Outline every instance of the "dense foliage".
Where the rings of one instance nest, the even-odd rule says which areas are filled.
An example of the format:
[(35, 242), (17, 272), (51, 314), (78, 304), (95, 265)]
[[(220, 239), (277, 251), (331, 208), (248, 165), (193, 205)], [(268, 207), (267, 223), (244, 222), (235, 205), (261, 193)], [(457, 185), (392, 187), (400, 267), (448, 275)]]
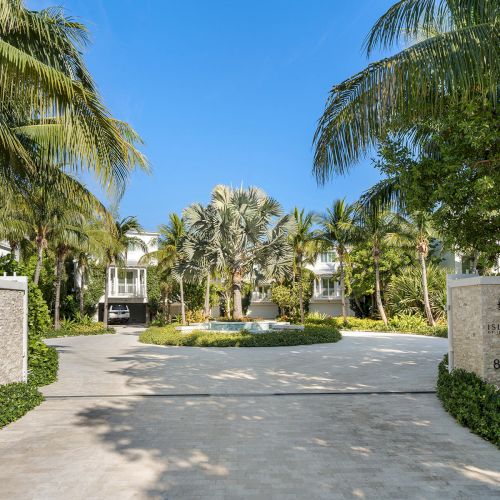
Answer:
[(28, 383), (37, 386), (42, 386), (50, 384), (57, 380), (58, 362), (58, 354), (55, 348), (45, 344), (41, 338), (37, 336), (30, 336), (28, 343)]
[(37, 389), (36, 385), (21, 383), (10, 383), (12, 384), (0, 385), (0, 428), (18, 419), (32, 409), (39, 405), (44, 400), (43, 396)]
[(162, 345), (191, 346), (200, 347), (264, 347), (298, 345), (306, 345), (320, 343), (332, 343), (341, 340), (341, 335), (337, 327), (330, 325), (306, 325), (305, 331), (293, 331), (254, 333), (245, 331), (226, 333), (216, 332), (196, 331), (188, 334), (176, 331), (174, 325), (163, 327), (151, 327), (141, 334), (140, 342)]
[(448, 373), (448, 359), (446, 354), (438, 369), (437, 393), (445, 409), (461, 424), (467, 427), (473, 432), (490, 441), (500, 448), (500, 389), (494, 385), (486, 382), (473, 373), (458, 369)]
[(111, 334), (116, 333), (114, 329), (110, 327), (106, 328), (102, 322), (94, 322), (90, 320), (82, 322), (65, 320), (61, 324), (61, 328), (57, 330), (51, 329), (42, 336), (45, 338), (51, 338), (73, 336), (83, 336), (94, 335)]
[[(419, 315), (424, 317), (424, 307), (422, 285), (422, 270), (418, 267), (407, 267), (402, 269), (396, 274), (392, 276), (387, 289), (387, 301), (389, 309), (393, 315)], [(446, 317), (446, 269), (431, 265), (427, 266), (427, 277), (430, 305), (434, 318), (438, 319)]]
[(437, 324), (435, 327), (429, 326), (422, 316), (414, 315), (401, 315), (390, 318), (386, 326), (383, 321), (366, 318), (361, 318), (349, 317), (346, 322), (342, 322), (342, 318), (336, 317), (329, 317), (319, 314), (309, 314), (306, 320), (308, 323), (318, 325), (331, 325), (346, 330), (382, 332), (404, 333), (442, 337), (447, 337), (447, 324), (443, 322)]

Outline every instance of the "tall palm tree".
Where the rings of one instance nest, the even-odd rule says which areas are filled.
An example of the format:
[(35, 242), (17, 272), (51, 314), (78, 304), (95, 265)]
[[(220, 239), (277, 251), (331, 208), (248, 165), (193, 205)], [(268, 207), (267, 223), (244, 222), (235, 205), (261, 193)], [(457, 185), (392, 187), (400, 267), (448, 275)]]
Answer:
[(308, 263), (313, 263), (321, 247), (321, 242), (318, 231), (314, 229), (316, 218), (312, 212), (305, 213), (304, 209), (299, 210), (298, 207), (294, 207), (293, 214), (294, 226), (289, 235), (291, 245), (293, 250), (295, 263), (299, 280), (298, 284), (299, 288), (299, 303), (301, 322), (304, 323), (305, 319), (304, 305), (303, 274), (304, 265)]
[(377, 183), (363, 194), (360, 200), (361, 205), (367, 210), (375, 210), (380, 207), (397, 211), (401, 216), (405, 218), (403, 225), (406, 238), (413, 240), (421, 269), (424, 309), (428, 323), (432, 326), (436, 324), (431, 308), (428, 289), (427, 268), (426, 260), (429, 252), (429, 243), (431, 238), (435, 238), (438, 234), (434, 228), (432, 222), (432, 214), (421, 211), (414, 211), (408, 214), (408, 211), (400, 184), (399, 176), (396, 175), (389, 178), (383, 179)]
[(213, 243), (218, 257), (217, 265), (221, 271), (227, 271), (231, 277), (233, 296), (233, 318), (240, 321), (243, 317), (242, 298), (242, 285), (246, 276), (250, 275), (254, 267), (258, 267), (261, 274), (268, 276), (282, 277), (292, 268), (292, 253), (287, 234), (294, 223), (290, 215), (282, 216), (282, 209), (278, 202), (259, 189), (253, 187), (246, 189), (242, 188), (234, 189), (228, 186), (219, 185), (214, 188), (210, 204), (214, 209), (214, 216), (209, 220), (199, 219), (190, 221), (190, 232), (203, 235), (214, 231)]
[(356, 227), (355, 223), (356, 205), (347, 204), (345, 199), (338, 199), (333, 202), (332, 207), (327, 209), (327, 212), (321, 217), (321, 223), (323, 230), (322, 236), (334, 249), (339, 262), (341, 298), (343, 321), (347, 322), (347, 306), (345, 290), (345, 270), (346, 260), (349, 254), (349, 248), (356, 238)]
[(183, 219), (185, 220), (187, 228), (187, 233), (182, 245), (182, 249), (185, 256), (183, 267), (197, 280), (205, 278), (205, 290), (204, 313), (206, 318), (209, 318), (211, 314), (210, 299), (210, 287), (212, 277), (219, 268), (220, 258), (216, 239), (217, 235), (217, 231), (218, 211), (211, 205), (206, 206), (196, 203), (188, 207), (183, 212)]
[[(171, 276), (175, 266), (182, 257), (182, 245), (186, 234), (186, 230), (184, 221), (177, 213), (170, 213), (168, 223), (159, 225), (159, 235), (157, 240), (158, 250), (146, 253), (140, 260), (141, 263), (147, 263), (155, 261), (163, 274)], [(186, 324), (186, 316), (184, 296), (184, 273), (180, 272), (176, 277), (179, 284), (180, 292), (181, 314), (182, 324)]]
[(15, 189), (9, 190), (0, 209), (0, 235), (19, 239), (30, 238), (34, 242), (37, 256), (37, 261), (33, 281), (38, 285), (43, 260), (43, 256), (53, 235), (62, 234), (66, 232), (74, 234), (74, 221), (78, 214), (90, 218), (98, 213), (102, 216), (106, 216), (106, 210), (93, 194), (78, 181), (58, 168), (50, 166), (38, 169), (38, 175), (17, 180), (12, 185)]
[(379, 138), (386, 136), (388, 132), (406, 136), (417, 144), (425, 143), (426, 135), (419, 132), (418, 122), (438, 116), (449, 104), (463, 102), (478, 93), (496, 106), (498, 97), (500, 46), (498, 42), (500, 31), (500, 19), (497, 0), (399, 0), (376, 22), (366, 40), (367, 55), (377, 48), (386, 50), (403, 42), (406, 48), (392, 56), (372, 63), (355, 75), (332, 88), (314, 137), (315, 150), (314, 171), (319, 181), (324, 182), (333, 173), (344, 173), (373, 147)]
[(109, 284), (109, 276), (111, 267), (125, 265), (127, 258), (127, 253), (129, 249), (139, 248), (146, 253), (148, 249), (146, 243), (136, 235), (144, 230), (135, 216), (129, 216), (115, 221), (108, 225), (108, 232), (102, 234), (102, 245), (105, 258), (105, 264), (106, 268), (105, 277), (104, 305), (103, 322), (106, 328), (108, 324)]
[(14, 177), (36, 175), (39, 164), (55, 165), (61, 163), (69, 166), (74, 170), (88, 169), (94, 172), (104, 187), (111, 191), (122, 192), (129, 173), (136, 165), (147, 170), (147, 161), (133, 144), (140, 143), (140, 138), (128, 125), (113, 118), (103, 104), (90, 75), (80, 55), (87, 41), (87, 32), (84, 26), (70, 19), (65, 18), (61, 9), (52, 9), (33, 11), (26, 9), (22, 0), (1, 0), (0, 5), (0, 63), (1, 67), (0, 104), (2, 108), (0, 119), (0, 178), (10, 183)]
[(401, 229), (403, 221), (400, 215), (382, 209), (373, 205), (370, 210), (360, 209), (356, 218), (357, 232), (357, 238), (364, 241), (368, 242), (371, 248), (375, 274), (375, 296), (378, 313), (386, 326), (388, 322), (383, 303), (381, 293), (380, 268), (380, 261), (385, 244), (391, 242), (400, 242), (407, 239)]

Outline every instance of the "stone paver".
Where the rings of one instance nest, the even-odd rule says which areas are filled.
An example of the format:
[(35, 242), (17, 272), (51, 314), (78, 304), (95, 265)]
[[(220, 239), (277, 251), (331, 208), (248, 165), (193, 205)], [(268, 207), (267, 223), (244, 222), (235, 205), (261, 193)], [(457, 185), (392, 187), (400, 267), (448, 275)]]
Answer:
[[(459, 426), (443, 410), (434, 394), (383, 394), (388, 391), (433, 390), (435, 382), (436, 365), (446, 349), (446, 339), (366, 333), (348, 334), (337, 344), (284, 348), (226, 349), (170, 348), (137, 344), (135, 328), (124, 328), (115, 336), (56, 339), (51, 341), (61, 352), (60, 380), (44, 390), (48, 398), (41, 406), (0, 432), (0, 499), (141, 499), (145, 498), (186, 499), (487, 498), (500, 498), (500, 453), (496, 448)], [(309, 394), (334, 390), (342, 394)]]

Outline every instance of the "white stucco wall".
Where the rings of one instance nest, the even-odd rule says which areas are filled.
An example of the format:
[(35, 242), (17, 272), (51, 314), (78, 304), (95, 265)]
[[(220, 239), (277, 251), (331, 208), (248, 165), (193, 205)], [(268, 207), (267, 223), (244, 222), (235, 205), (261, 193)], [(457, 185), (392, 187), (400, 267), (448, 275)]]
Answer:
[(269, 302), (261, 303), (255, 302), (257, 303), (251, 303), (247, 311), (247, 316), (252, 318), (275, 319), (278, 315), (278, 305)]

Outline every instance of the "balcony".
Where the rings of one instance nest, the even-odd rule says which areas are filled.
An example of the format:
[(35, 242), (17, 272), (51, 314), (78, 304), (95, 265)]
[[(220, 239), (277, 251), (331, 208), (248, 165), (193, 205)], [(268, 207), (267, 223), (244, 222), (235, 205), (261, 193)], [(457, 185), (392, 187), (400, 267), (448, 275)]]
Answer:
[(272, 301), (271, 296), (271, 291), (269, 287), (258, 286), (252, 293), (251, 296), (251, 301), (254, 302), (270, 302)]
[(146, 298), (147, 294), (146, 283), (146, 268), (125, 268), (123, 269), (111, 267), (109, 271), (108, 279), (109, 291), (109, 297), (114, 298)]
[(313, 293), (312, 298), (316, 300), (339, 300), (341, 297), (340, 289), (340, 285), (338, 281), (331, 277), (319, 277), (314, 280), (313, 285)]

